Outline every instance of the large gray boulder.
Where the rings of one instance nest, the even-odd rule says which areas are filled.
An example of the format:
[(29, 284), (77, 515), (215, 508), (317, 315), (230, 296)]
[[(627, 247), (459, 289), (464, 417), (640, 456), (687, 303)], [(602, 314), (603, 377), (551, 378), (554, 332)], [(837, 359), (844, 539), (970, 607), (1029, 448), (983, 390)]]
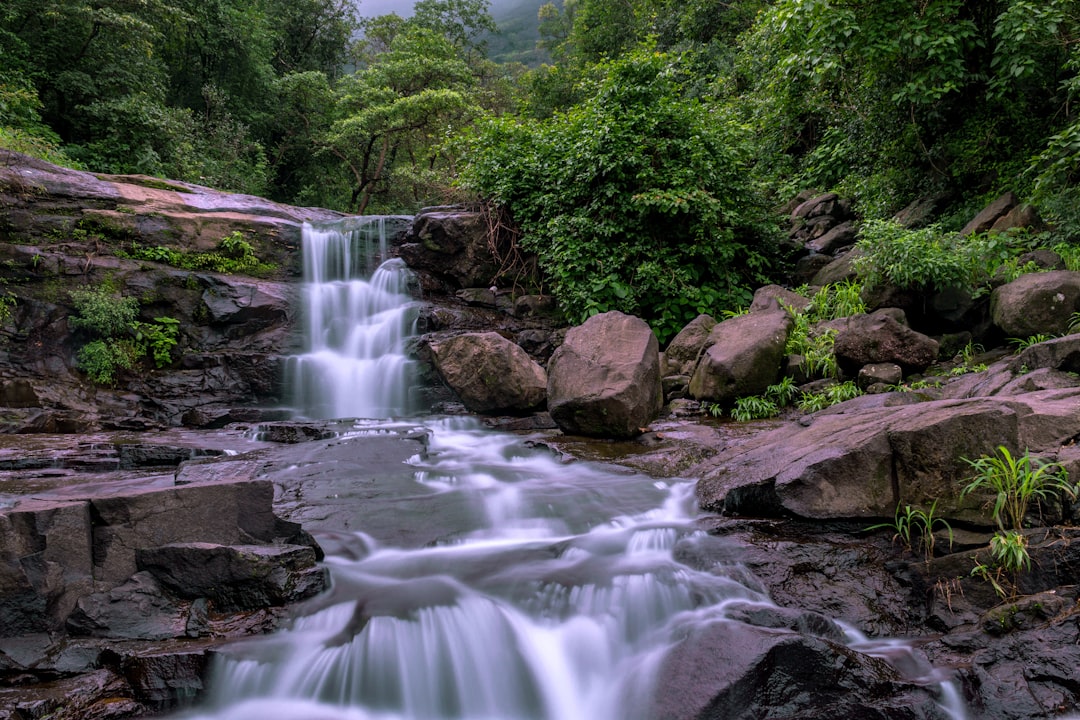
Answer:
[(554, 353), (548, 364), (548, 405), (552, 418), (565, 433), (591, 436), (621, 438), (635, 436), (656, 417), (663, 403), (660, 383), (658, 342), (648, 325), (643, 320), (615, 311), (594, 316), (568, 332), (565, 341)]
[(939, 346), (937, 341), (914, 330), (901, 323), (887, 309), (867, 315), (863, 314), (851, 316), (844, 321), (837, 334), (833, 350), (839, 366), (846, 374), (856, 375), (862, 367), (868, 364), (891, 363), (898, 365), (907, 373), (922, 371), (937, 359)]
[(759, 394), (778, 380), (785, 347), (792, 325), (792, 319), (786, 311), (755, 312), (731, 318), (716, 325), (709, 336), (706, 349), (702, 354), (694, 373), (689, 388), (694, 399), (726, 403), (738, 397)]
[(1080, 432), (1080, 390), (1073, 388), (1029, 393), (1010, 397), (931, 401), (897, 405), (890, 402), (895, 395), (865, 396), (817, 414), (807, 426), (792, 424), (750, 438), (747, 442), (728, 448), (698, 468), (703, 476), (696, 489), (703, 508), (739, 514), (804, 517), (817, 519), (892, 518), (898, 503), (927, 508), (936, 501), (938, 515), (973, 523), (990, 524), (990, 517), (982, 505), (985, 498), (959, 495), (971, 469), (963, 459), (992, 454), (1000, 444), (1015, 452), (1055, 451), (1068, 439)]
[(477, 212), (464, 212), (459, 209), (440, 208), (418, 214), (399, 251), (401, 257), (410, 267), (427, 271), (456, 288), (488, 287), (493, 284), (501, 269), (489, 246), (489, 229), (487, 215)]
[(1058, 335), (1066, 332), (1073, 312), (1080, 311), (1080, 272), (1066, 271), (1053, 271), (1042, 273), (1026, 273), (1013, 281), (994, 290), (991, 296), (991, 314), (994, 322), (1008, 337), (1026, 338), (1038, 334)]
[(495, 332), (462, 334), (431, 345), (436, 368), (443, 379), (470, 411), (479, 413), (528, 411), (542, 406), (546, 398), (548, 380), (546, 372), (519, 346)]

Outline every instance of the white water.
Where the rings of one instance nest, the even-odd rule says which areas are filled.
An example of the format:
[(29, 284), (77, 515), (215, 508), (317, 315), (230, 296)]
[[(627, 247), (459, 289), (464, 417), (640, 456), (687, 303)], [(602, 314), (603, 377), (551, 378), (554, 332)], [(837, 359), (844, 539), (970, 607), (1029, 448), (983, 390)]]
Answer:
[(302, 306), (305, 344), (304, 353), (291, 359), (289, 372), (294, 404), (303, 416), (322, 419), (355, 417), (382, 418), (407, 414), (410, 409), (408, 399), (412, 364), (405, 354), (405, 340), (411, 335), (415, 317), (414, 305), (408, 291), (412, 274), (399, 259), (387, 259), (387, 244), (384, 223), (380, 217), (347, 225), (316, 228), (306, 223), (303, 228), (303, 269)]
[[(361, 533), (339, 545), (350, 554), (327, 558), (333, 588), (308, 604), (289, 630), (230, 646), (217, 661), (204, 704), (193, 717), (205, 720), (645, 720), (662, 715), (651, 699), (666, 653), (681, 639), (750, 607), (774, 607), (755, 577), (731, 560), (682, 562), (680, 557), (698, 557), (697, 543), (726, 543), (696, 530), (692, 483), (664, 483), (642, 475), (582, 462), (564, 463), (545, 449), (528, 447), (517, 437), (486, 432), (470, 419), (437, 419), (421, 423), (430, 434), (428, 451), (407, 460), (418, 490), (461, 498), (472, 507), (473, 527), (435, 547), (385, 548)], [(402, 289), (340, 277), (356, 264), (353, 246), (334, 231), (305, 231), (306, 262), (310, 349), (297, 363), (298, 402), (309, 417), (393, 415), (406, 406), (401, 395), (375, 397), (376, 392), (399, 393), (397, 375), (405, 323), (390, 304), (409, 305)], [(885, 658), (916, 681), (932, 685), (941, 681), (913, 652), (850, 634), (852, 646)], [(963, 708), (948, 699), (951, 684), (943, 683), (944, 713), (954, 720), (963, 720)], [(356, 422), (356, 434), (380, 433), (375, 423)], [(387, 433), (410, 425), (385, 423)], [(733, 545), (723, 556), (738, 556)]]

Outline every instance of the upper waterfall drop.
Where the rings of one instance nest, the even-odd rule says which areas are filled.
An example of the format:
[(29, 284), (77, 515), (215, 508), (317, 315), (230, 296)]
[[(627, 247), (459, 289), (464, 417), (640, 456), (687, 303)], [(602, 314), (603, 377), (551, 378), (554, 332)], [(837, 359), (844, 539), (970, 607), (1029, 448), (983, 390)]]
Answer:
[(348, 418), (384, 418), (408, 414), (413, 362), (406, 356), (405, 343), (412, 334), (415, 322), (415, 304), (409, 292), (414, 276), (400, 259), (388, 258), (385, 217), (351, 218), (333, 225), (315, 227), (305, 223), (302, 234), (303, 276), (301, 309), (303, 317), (304, 353), (291, 358), (289, 373), (293, 406), (305, 417), (323, 419)]

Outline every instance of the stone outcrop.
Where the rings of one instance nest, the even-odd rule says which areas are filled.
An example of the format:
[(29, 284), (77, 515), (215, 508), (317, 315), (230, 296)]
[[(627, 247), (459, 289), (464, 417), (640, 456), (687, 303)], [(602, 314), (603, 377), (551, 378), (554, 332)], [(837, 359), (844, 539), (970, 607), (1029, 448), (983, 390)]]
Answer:
[(448, 283), (451, 288), (486, 288), (495, 284), (501, 268), (488, 245), (489, 228), (487, 216), (479, 212), (466, 212), (453, 208), (434, 208), (420, 213), (404, 239), (399, 251), (402, 258), (411, 267), (426, 271)]
[(1079, 391), (1075, 388), (1022, 394), (1006, 398), (982, 398), (918, 402), (901, 395), (894, 404), (888, 395), (859, 398), (816, 415), (808, 426), (787, 426), (760, 434), (736, 448), (723, 451), (698, 470), (704, 475), (697, 488), (702, 507), (738, 514), (825, 519), (854, 518), (891, 518), (898, 503), (924, 508), (937, 501), (938, 515), (974, 523), (989, 523), (989, 518), (981, 506), (982, 498), (959, 496), (970, 469), (964, 459), (993, 454), (1000, 444), (1020, 453), (1026, 449), (1055, 451), (1061, 444), (1080, 432)]
[(665, 375), (683, 375), (688, 376), (692, 374), (702, 350), (706, 345), (710, 334), (717, 323), (711, 316), (702, 313), (685, 326), (669, 343), (664, 353), (664, 359), (666, 367)]
[(546, 400), (548, 379), (545, 371), (522, 348), (496, 332), (464, 334), (431, 345), (437, 371), (470, 411), (480, 413), (529, 411), (542, 406)]
[(554, 353), (548, 365), (548, 405), (552, 418), (564, 432), (591, 436), (624, 438), (636, 436), (655, 418), (662, 404), (657, 340), (648, 325), (639, 319), (616, 311), (594, 316), (568, 332), (564, 342)]
[(1023, 339), (1038, 334), (1058, 335), (1064, 333), (1069, 325), (1072, 313), (1080, 311), (1080, 272), (1061, 271), (1026, 273), (1012, 282), (995, 289), (991, 296), (991, 312), (994, 322), (1007, 336)]
[(985, 232), (991, 229), (995, 223), (1005, 216), (1019, 204), (1019, 198), (1010, 191), (996, 199), (976, 215), (961, 231), (961, 235), (966, 235)]
[(689, 386), (691, 395), (697, 399), (729, 404), (737, 397), (759, 394), (778, 380), (786, 342), (792, 326), (791, 315), (782, 309), (764, 312), (754, 312), (728, 319), (716, 325), (710, 333)]

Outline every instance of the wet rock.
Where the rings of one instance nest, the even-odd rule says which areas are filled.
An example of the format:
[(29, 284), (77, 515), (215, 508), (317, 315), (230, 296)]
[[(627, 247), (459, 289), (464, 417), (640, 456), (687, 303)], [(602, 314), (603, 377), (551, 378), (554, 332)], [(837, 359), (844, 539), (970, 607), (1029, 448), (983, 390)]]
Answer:
[(150, 709), (133, 699), (134, 691), (116, 672), (105, 668), (71, 678), (66, 678), (46, 684), (27, 687), (0, 688), (0, 718), (15, 720), (43, 719), (54, 720), (111, 720), (141, 716)]
[(792, 326), (791, 316), (785, 311), (770, 311), (743, 315), (726, 320), (716, 325), (711, 332), (693, 375), (689, 389), (695, 399), (726, 403), (742, 396), (759, 394), (778, 379), (786, 341)]
[(1058, 390), (1001, 398), (929, 401), (903, 406), (888, 406), (890, 395), (866, 396), (818, 414), (808, 426), (785, 426), (753, 437), (736, 448), (729, 448), (704, 464), (696, 491), (703, 507), (735, 514), (819, 518), (891, 518), (898, 502), (924, 507), (937, 500), (938, 515), (978, 523), (989, 522), (981, 507), (981, 497), (959, 498), (960, 480), (970, 473), (962, 459), (993, 453), (998, 444), (1015, 448), (1055, 448), (1080, 430), (1080, 416), (1076, 415), (1077, 390)]
[(840, 255), (834, 260), (819, 270), (811, 279), (810, 284), (814, 286), (819, 286), (857, 279), (858, 273), (855, 267), (855, 261), (863, 255), (857, 247)]
[(197, 275), (198, 281), (203, 288), (201, 298), (206, 310), (208, 320), (212, 323), (229, 326), (225, 332), (228, 337), (236, 338), (257, 333), (268, 328), (290, 322), (292, 314), (299, 301), (295, 289), (285, 284), (239, 278), (229, 275)]
[(67, 630), (73, 634), (98, 637), (137, 639), (161, 639), (186, 637), (188, 628), (189, 603), (180, 602), (163, 591), (162, 587), (150, 573), (141, 572), (133, 575), (130, 580), (107, 591), (88, 595), (80, 599), (75, 610), (67, 620)]
[(129, 649), (121, 645), (103, 654), (103, 662), (114, 669), (124, 678), (138, 702), (153, 710), (169, 710), (189, 704), (202, 693), (210, 665), (211, 645), (192, 643), (157, 650)]
[(862, 366), (879, 363), (893, 363), (900, 366), (906, 373), (920, 372), (936, 361), (938, 354), (938, 342), (898, 322), (886, 313), (877, 312), (869, 315), (862, 314), (849, 317), (837, 334), (833, 348), (838, 364), (845, 373), (856, 375)]
[(455, 293), (456, 297), (464, 302), (468, 305), (494, 308), (496, 305), (496, 294), (489, 288), (463, 288)]
[(449, 283), (452, 288), (490, 287), (500, 272), (500, 264), (495, 260), (488, 243), (489, 228), (485, 214), (451, 209), (436, 209), (418, 214), (399, 251), (400, 256), (410, 267), (425, 271)]
[(792, 291), (777, 285), (768, 285), (757, 289), (749, 309), (750, 312), (758, 312), (768, 310), (783, 310), (787, 307), (792, 307), (799, 311), (805, 311), (810, 305), (810, 299)]
[(540, 317), (549, 318), (557, 318), (559, 313), (557, 304), (553, 296), (547, 295), (523, 295), (516, 298), (513, 305), (513, 316), (520, 318)]
[(617, 312), (608, 312), (591, 317), (583, 325), (570, 329), (564, 342), (553, 354), (548, 367), (548, 405), (552, 418), (564, 432), (590, 436), (622, 438), (635, 436), (656, 417), (663, 403), (660, 380), (658, 343), (649, 326), (640, 319)]
[(532, 410), (542, 405), (547, 397), (548, 375), (521, 347), (493, 332), (461, 335), (431, 345), (436, 367), (440, 375), (470, 411), (481, 413), (520, 412)]
[(311, 547), (280, 545), (271, 546), (255, 545), (226, 546), (203, 542), (173, 544), (136, 550), (136, 561), (140, 571), (147, 571), (166, 588), (179, 597), (189, 599), (208, 598), (219, 611), (232, 612), (257, 609), (268, 606), (280, 606), (304, 600), (327, 588), (327, 580), (324, 569), (316, 567), (316, 555)]
[(844, 717), (906, 719), (945, 718), (927, 689), (906, 681), (883, 660), (859, 653), (833, 641), (726, 621), (715, 621), (704, 627), (696, 626), (671, 650), (659, 670), (656, 699), (650, 717), (677, 719), (710, 718), (714, 719)]
[(994, 290), (991, 296), (991, 312), (994, 324), (1008, 336), (1024, 339), (1037, 334), (1059, 335), (1066, 332), (1072, 313), (1080, 311), (1080, 272), (1062, 271), (1053, 271), (1042, 273), (1028, 273), (1005, 285)]

